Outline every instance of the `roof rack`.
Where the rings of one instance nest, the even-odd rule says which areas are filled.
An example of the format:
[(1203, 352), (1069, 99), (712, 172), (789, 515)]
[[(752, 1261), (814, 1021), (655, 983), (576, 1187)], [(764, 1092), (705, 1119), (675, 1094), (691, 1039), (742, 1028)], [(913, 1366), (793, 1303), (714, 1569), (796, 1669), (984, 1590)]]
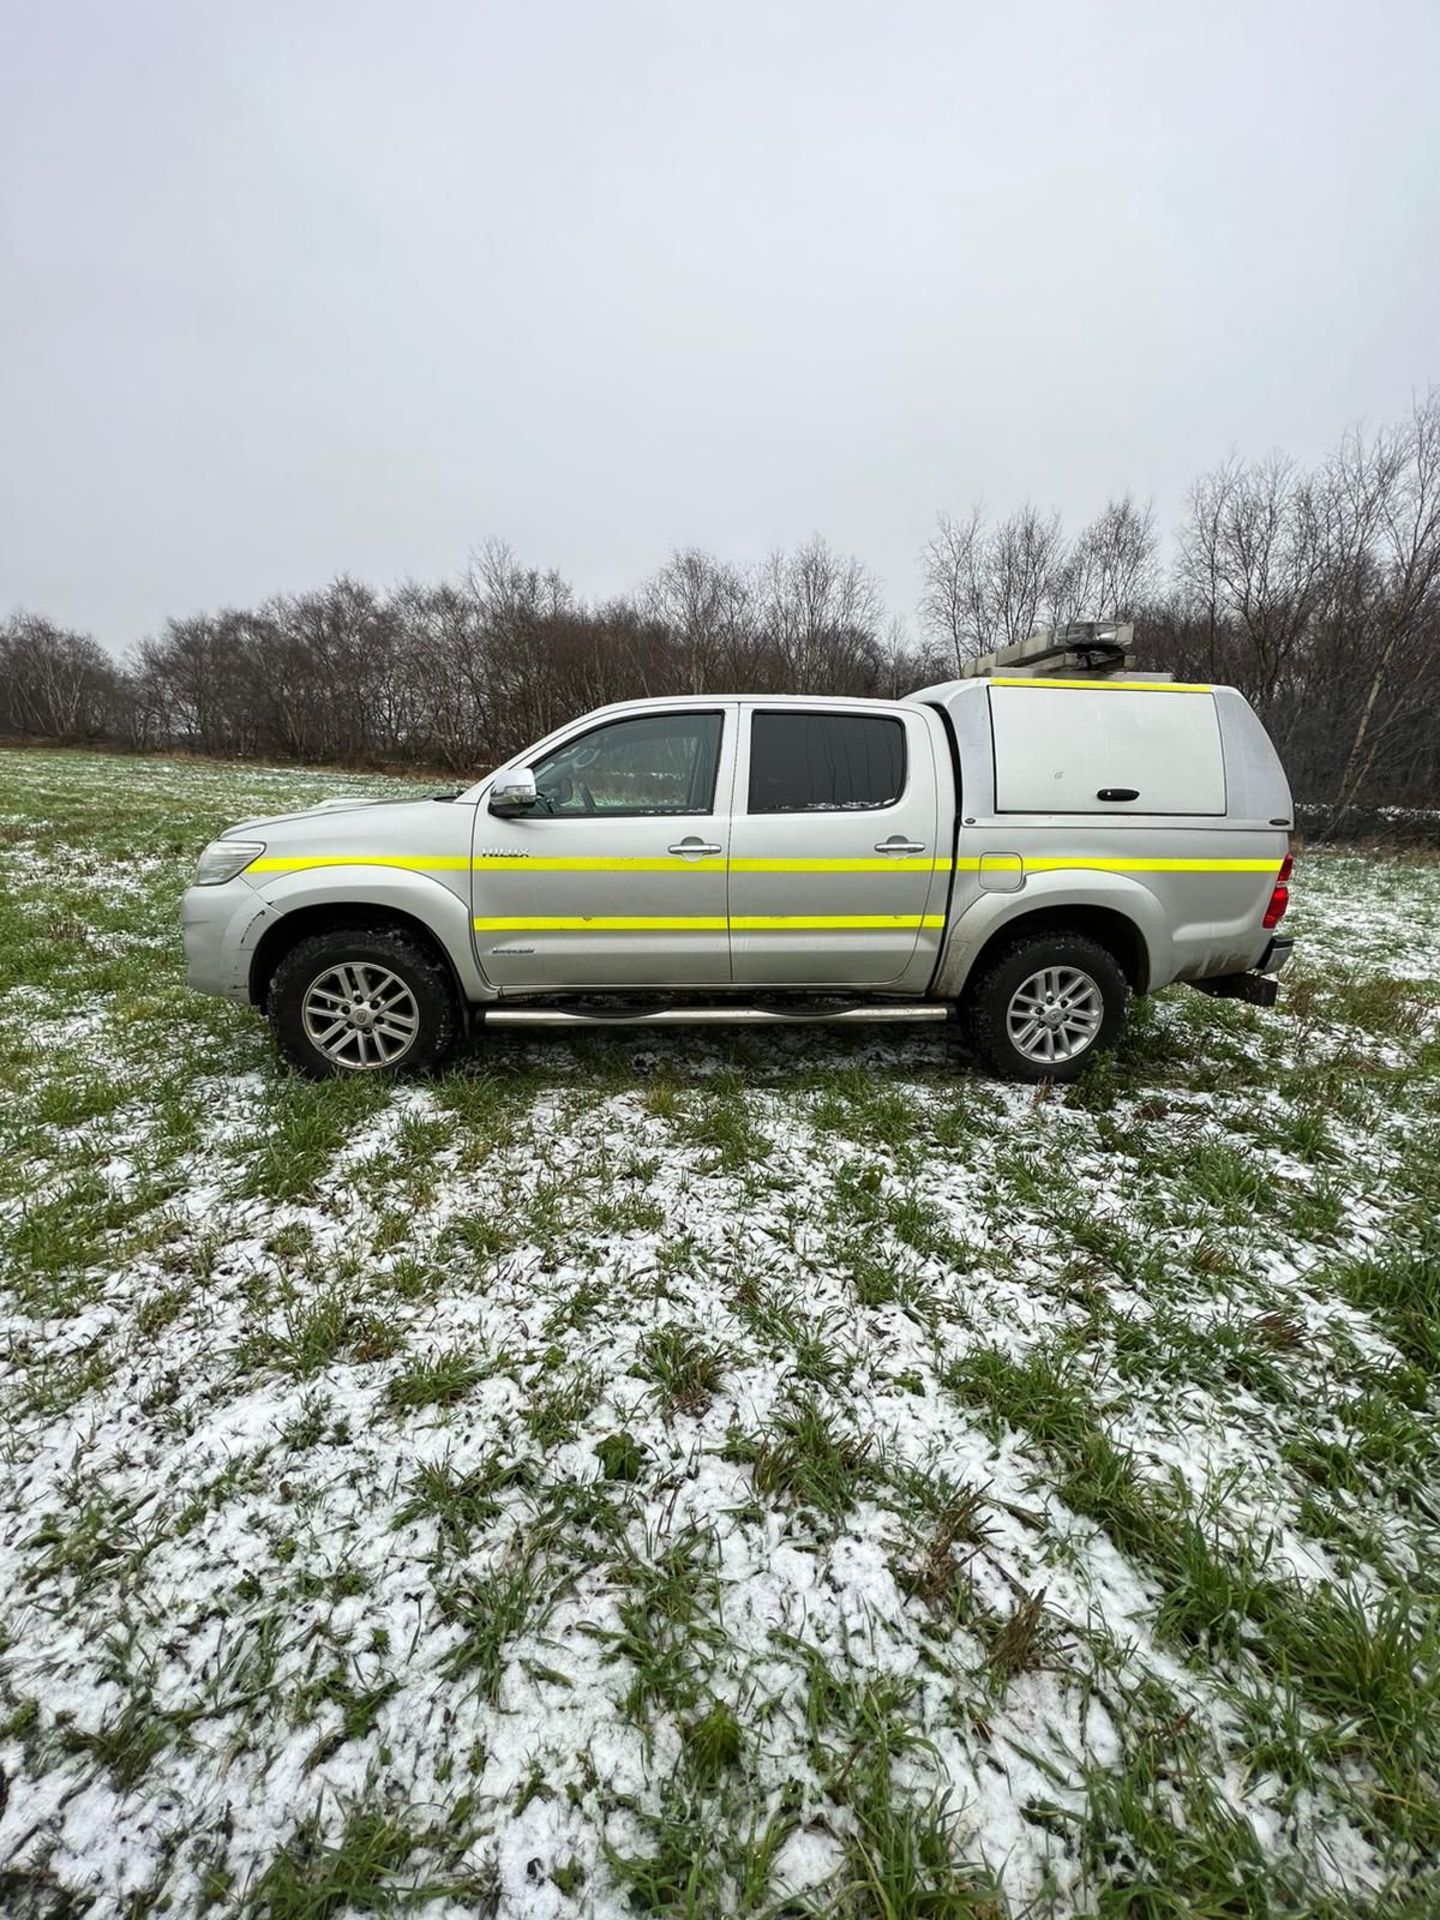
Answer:
[(1169, 673), (1134, 673), (1131, 668), (1134, 627), (1132, 622), (1076, 622), (1033, 634), (1028, 640), (974, 659), (960, 668), (960, 678), (1104, 678), (1122, 674), (1138, 679), (1164, 681), (1173, 678)]

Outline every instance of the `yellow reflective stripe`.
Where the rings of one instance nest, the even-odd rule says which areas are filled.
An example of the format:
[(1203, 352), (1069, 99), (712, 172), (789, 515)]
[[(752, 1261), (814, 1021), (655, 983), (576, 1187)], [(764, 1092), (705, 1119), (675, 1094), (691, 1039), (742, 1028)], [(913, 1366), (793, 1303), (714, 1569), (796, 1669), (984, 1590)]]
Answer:
[(630, 857), (505, 855), (457, 856), (410, 856), (336, 853), (312, 856), (262, 858), (250, 864), (249, 872), (290, 872), (333, 866), (365, 865), (412, 871), (539, 872), (672, 872), (699, 871), (713, 874), (726, 872), (877, 872), (926, 873), (951, 871), (951, 861), (942, 859), (883, 856), (850, 859), (836, 858), (740, 858), (727, 863), (723, 855)]
[(323, 867), (360, 865), (419, 871), (468, 871), (472, 864), (468, 856), (398, 856), (366, 853), (360, 854), (332, 853), (312, 856), (261, 858), (251, 863), (246, 872), (279, 872), (302, 871)]
[(900, 929), (941, 928), (945, 923), (943, 915), (840, 915), (832, 916), (756, 916), (731, 918), (610, 916), (584, 917), (478, 917), (472, 923), (479, 932), (554, 931), (636, 931), (641, 932), (712, 931)]
[(584, 857), (564, 858), (519, 854), (511, 856), (411, 856), (336, 853), (313, 856), (261, 858), (246, 871), (302, 871), (321, 867), (366, 865), (413, 871), (646, 871), (675, 872), (693, 866), (713, 873), (724, 869), (724, 856), (621, 858)]
[[(709, 873), (924, 873), (973, 872), (1018, 864), (1015, 856), (994, 854), (947, 859), (886, 857), (847, 859), (737, 859), (727, 863), (723, 856), (624, 859), (536, 857), (401, 856), (376, 854), (264, 857), (251, 863), (248, 872), (299, 872), (334, 866), (367, 866), (418, 872), (647, 872), (676, 873), (692, 868)], [(1281, 858), (1233, 859), (1164, 858), (1130, 859), (1078, 855), (1024, 856), (1017, 860), (1027, 873), (1080, 869), (1127, 873), (1267, 872), (1279, 868)]]
[(713, 873), (724, 869), (724, 855), (627, 857), (575, 856), (577, 857), (514, 855), (477, 855), (470, 864), (475, 871), (523, 872), (528, 871), (644, 871), (674, 872), (695, 869)]
[(476, 931), (638, 931), (649, 932), (672, 931), (726, 931), (728, 923), (724, 917), (558, 916), (519, 916), (515, 917), (476, 917), (473, 924)]
[(729, 862), (730, 871), (747, 873), (830, 872), (947, 872), (951, 870), (951, 860), (925, 857), (880, 856), (873, 858), (736, 858)]
[(526, 855), (502, 856), (409, 856), (335, 853), (314, 856), (263, 858), (252, 863), (247, 871), (290, 872), (333, 866), (373, 866), (419, 872), (438, 871), (640, 871), (677, 872), (692, 866), (713, 873), (724, 870), (724, 856), (621, 858), (582, 857), (564, 858)]
[(575, 857), (476, 856), (475, 871), (523, 872), (528, 871), (641, 871), (682, 872), (688, 870), (754, 873), (931, 872), (951, 870), (950, 860), (888, 856), (856, 858), (738, 858), (726, 862), (724, 856), (692, 856), (619, 858)]
[(1036, 857), (1024, 856), (1025, 871), (1047, 872), (1069, 869), (1081, 869), (1113, 872), (1240, 873), (1277, 871), (1282, 862), (1279, 856), (1260, 859), (1227, 859), (1213, 860), (1178, 858), (1162, 858), (1131, 860), (1080, 856)]
[(940, 928), (945, 924), (944, 915), (890, 915), (780, 916), (732, 916), (729, 923), (732, 930), (746, 931), (767, 930), (898, 929)]
[(1059, 688), (1107, 691), (1114, 690), (1168, 693), (1213, 693), (1214, 689), (1211, 684), (1155, 681), (1132, 681), (1113, 679), (1079, 679), (1024, 677), (997, 677), (989, 678), (988, 685), (1024, 688)]

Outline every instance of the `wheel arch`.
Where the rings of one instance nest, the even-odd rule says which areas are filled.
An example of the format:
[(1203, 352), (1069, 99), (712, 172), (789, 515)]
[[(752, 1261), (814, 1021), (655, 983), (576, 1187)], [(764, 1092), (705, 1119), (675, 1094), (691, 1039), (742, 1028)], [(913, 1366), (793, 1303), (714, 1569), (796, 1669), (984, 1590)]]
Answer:
[(463, 1013), (469, 1003), (465, 987), (447, 947), (431, 927), (417, 916), (390, 904), (349, 900), (313, 903), (284, 912), (265, 929), (251, 959), (248, 985), (251, 1004), (263, 1012), (274, 974), (287, 955), (304, 940), (317, 934), (352, 929), (398, 929), (410, 937), (441, 964), (454, 994), (457, 1007)]
[[(981, 976), (997, 954), (1025, 939), (1068, 933), (1088, 936), (1114, 955), (1132, 991), (1138, 995), (1147, 993), (1156, 974), (1150, 945), (1139, 920), (1118, 907), (1087, 901), (1048, 901), (1006, 916), (991, 928), (972, 951), (965, 951), (958, 967), (955, 954), (947, 954), (944, 969), (947, 993), (959, 998), (970, 981)], [(957, 924), (957, 935), (962, 931), (964, 922)]]

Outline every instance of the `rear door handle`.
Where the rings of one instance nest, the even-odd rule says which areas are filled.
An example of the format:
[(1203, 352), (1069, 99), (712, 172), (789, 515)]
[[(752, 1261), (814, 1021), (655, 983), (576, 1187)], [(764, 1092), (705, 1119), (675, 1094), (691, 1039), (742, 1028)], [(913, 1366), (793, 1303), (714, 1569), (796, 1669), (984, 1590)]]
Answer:
[(888, 840), (875, 844), (876, 853), (895, 855), (917, 855), (926, 851), (926, 843), (920, 843), (893, 836)]
[(669, 847), (668, 851), (671, 855), (684, 857), (719, 856), (723, 850), (722, 845), (702, 842), (696, 836), (689, 836), (684, 840)]

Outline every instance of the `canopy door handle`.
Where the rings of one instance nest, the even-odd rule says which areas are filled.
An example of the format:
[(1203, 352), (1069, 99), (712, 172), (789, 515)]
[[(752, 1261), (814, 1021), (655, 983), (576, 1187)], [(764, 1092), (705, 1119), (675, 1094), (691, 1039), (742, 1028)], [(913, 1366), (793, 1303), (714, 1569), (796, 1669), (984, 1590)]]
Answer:
[(1097, 791), (1096, 798), (1103, 802), (1130, 802), (1139, 798), (1139, 793), (1137, 789), (1126, 787), (1108, 787)]

